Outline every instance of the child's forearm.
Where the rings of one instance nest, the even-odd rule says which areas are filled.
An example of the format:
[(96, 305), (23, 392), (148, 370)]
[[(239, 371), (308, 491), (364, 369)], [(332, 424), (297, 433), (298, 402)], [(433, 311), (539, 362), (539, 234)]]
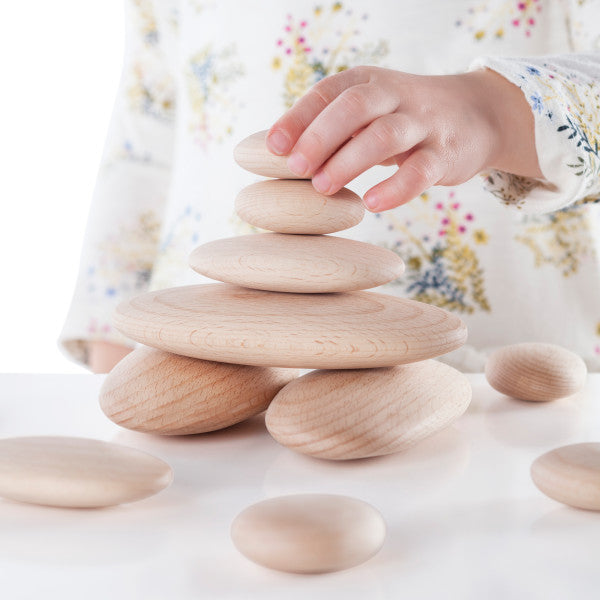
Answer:
[(91, 341), (89, 344), (89, 359), (88, 364), (89, 368), (93, 373), (102, 374), (110, 372), (115, 365), (124, 357), (131, 352), (132, 348), (126, 346), (103, 341)]

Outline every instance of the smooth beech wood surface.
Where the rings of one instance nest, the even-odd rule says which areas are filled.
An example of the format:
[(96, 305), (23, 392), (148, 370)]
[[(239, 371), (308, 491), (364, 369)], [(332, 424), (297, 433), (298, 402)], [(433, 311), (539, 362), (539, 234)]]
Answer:
[(287, 166), (287, 162), (288, 156), (280, 156), (273, 154), (267, 149), (266, 142), (266, 138), (267, 130), (252, 134), (238, 143), (234, 150), (234, 158), (237, 164), (247, 171), (263, 176), (267, 177), (289, 179), (304, 179), (291, 172)]
[(260, 565), (277, 570), (296, 573), (324, 573), (342, 570), (361, 564), (376, 554), (382, 546), (385, 538), (386, 526), (381, 514), (372, 506), (360, 500), (344, 496), (320, 494), (299, 494), (268, 499), (244, 509), (232, 522), (231, 535), (234, 545), (247, 558)]
[(133, 340), (177, 354), (224, 362), (265, 366), (311, 368), (358, 368), (393, 365), (422, 360), (450, 352), (464, 344), (467, 334), (466, 326), (458, 317), (437, 307), (398, 297), (364, 291), (333, 294), (297, 294), (260, 291), (227, 284), (207, 284), (159, 290), (138, 296), (119, 305), (113, 319), (118, 330)]
[(387, 454), (408, 448), (419, 441), (447, 426), (464, 413), (471, 400), (471, 386), (465, 375), (445, 364), (431, 360), (411, 364), (379, 369), (313, 371), (293, 381), (280, 391), (267, 410), (266, 425), (272, 436), (281, 444), (293, 450), (316, 457), (339, 460), (363, 458)]
[(239, 193), (235, 202), (236, 212), (241, 219), (257, 227), (275, 232), (293, 234), (324, 234), (338, 232), (357, 225), (363, 218), (365, 210), (360, 197), (346, 187), (331, 196), (326, 196), (316, 191), (310, 181), (298, 180), (275, 179), (258, 182), (244, 188)]
[(18, 501), (53, 506), (87, 508), (108, 506), (135, 501), (155, 494), (168, 486), (172, 480), (172, 470), (165, 462), (137, 449), (92, 439), (65, 437), (41, 437), (8, 438), (0, 440), (0, 496)]
[(535, 484), (544, 494), (557, 501), (574, 507), (591, 510), (600, 510), (600, 443), (589, 442), (564, 446), (547, 452), (534, 461), (531, 468), (531, 475)]
[(514, 398), (531, 401), (548, 401), (569, 396), (583, 389), (586, 380), (587, 370), (584, 361), (576, 354), (557, 345), (542, 343), (521, 343), (500, 348), (491, 354), (486, 361), (485, 372), (489, 384), (498, 391)]
[(106, 378), (100, 393), (100, 406), (109, 419), (126, 428), (138, 431), (170, 435), (194, 434), (220, 429), (242, 421), (265, 410), (277, 392), (298, 375), (298, 370), (229, 364), (209, 361), (176, 355), (156, 349), (142, 346), (137, 348), (118, 364)]
[(401, 258), (393, 251), (371, 244), (334, 236), (320, 235), (292, 235), (276, 233), (260, 233), (211, 241), (195, 249), (190, 256), (189, 263), (193, 270), (213, 279), (256, 289), (284, 292), (313, 293), (343, 292), (373, 288), (397, 279), (404, 271), (404, 264)]

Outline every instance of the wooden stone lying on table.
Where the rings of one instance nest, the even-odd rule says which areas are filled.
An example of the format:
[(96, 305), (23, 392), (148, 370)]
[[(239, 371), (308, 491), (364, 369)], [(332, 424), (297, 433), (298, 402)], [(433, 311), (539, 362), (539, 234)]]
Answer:
[(535, 484), (544, 494), (557, 501), (574, 507), (591, 510), (600, 510), (600, 443), (579, 443), (558, 448), (544, 454), (534, 461), (531, 470), (531, 475)]
[(168, 486), (172, 480), (172, 470), (165, 462), (136, 449), (92, 439), (65, 437), (23, 437), (0, 440), (0, 496), (18, 501), (52, 506), (86, 508), (110, 506), (142, 499), (157, 493)]
[(400, 257), (392, 251), (373, 245), (340, 237), (317, 235), (290, 235), (275, 233), (261, 233), (216, 240), (203, 245), (193, 251), (190, 257), (190, 265), (195, 271), (213, 279), (256, 289), (285, 292), (312, 293), (342, 292), (373, 288), (398, 278), (404, 272), (404, 264)]
[(584, 362), (578, 355), (557, 345), (542, 343), (522, 343), (503, 347), (492, 353), (487, 360), (485, 368), (486, 377), (490, 385), (499, 392), (518, 399), (532, 401), (549, 401), (569, 396), (583, 389), (586, 380), (587, 370)]
[(138, 431), (170, 435), (193, 434), (221, 429), (244, 420), (265, 410), (278, 391), (298, 375), (298, 370), (227, 364), (180, 356), (152, 348), (139, 347), (121, 361), (106, 378), (100, 393), (100, 405), (105, 414), (114, 422), (124, 427)]
[(272, 436), (282, 445), (302, 453), (321, 458), (341, 460), (362, 458), (387, 454), (402, 450), (449, 425), (465, 411), (471, 401), (471, 389), (468, 379), (460, 372), (440, 362), (430, 360), (383, 369), (313, 371), (291, 382), (277, 395), (267, 410), (266, 425)]
[(343, 570), (364, 562), (376, 554), (382, 546), (385, 538), (385, 523), (379, 512), (370, 505), (360, 500), (344, 496), (315, 494), (299, 494), (268, 499), (248, 507), (238, 515), (232, 524), (231, 535), (235, 546), (243, 555), (262, 566), (282, 571), (297, 573), (323, 573)]
[(238, 194), (235, 205), (238, 216), (246, 222), (257, 227), (271, 231), (290, 234), (327, 234), (347, 229), (359, 223), (364, 215), (364, 207), (359, 196), (345, 188), (330, 196), (326, 196), (316, 191), (310, 181), (281, 179), (261, 181), (242, 189)]
[(266, 142), (266, 137), (267, 131), (260, 131), (249, 136), (237, 144), (234, 150), (234, 158), (237, 164), (248, 171), (262, 176), (275, 178), (292, 179), (305, 179), (293, 173), (287, 166), (287, 156), (280, 156), (273, 154), (267, 149)]
[(333, 294), (297, 294), (259, 291), (226, 284), (208, 284), (161, 290), (144, 294), (122, 303), (117, 308), (113, 319), (117, 329), (126, 336), (141, 343), (178, 354), (217, 361), (264, 366), (310, 368), (360, 368), (393, 365), (421, 360), (444, 354), (463, 345), (467, 335), (466, 327), (458, 317), (437, 307), (398, 297), (364, 291)]

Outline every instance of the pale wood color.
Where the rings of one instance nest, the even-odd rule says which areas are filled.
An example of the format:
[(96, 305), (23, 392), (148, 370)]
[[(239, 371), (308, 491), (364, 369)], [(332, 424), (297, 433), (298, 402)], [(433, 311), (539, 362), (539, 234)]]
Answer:
[(586, 380), (587, 370), (584, 361), (576, 354), (557, 345), (542, 343), (522, 343), (503, 347), (492, 353), (486, 361), (485, 372), (489, 384), (498, 391), (514, 398), (531, 401), (548, 401), (569, 396), (583, 389)]
[(404, 271), (404, 264), (401, 258), (392, 251), (375, 245), (334, 236), (316, 235), (292, 235), (276, 233), (260, 233), (211, 241), (195, 249), (190, 256), (189, 265), (197, 272), (216, 280), (256, 289), (284, 292), (315, 293), (342, 292), (373, 288), (397, 279)]
[(92, 508), (110, 506), (139, 500), (160, 492), (171, 483), (173, 474), (168, 464), (144, 452), (128, 447), (91, 439), (68, 437), (20, 437), (0, 440), (0, 496), (16, 501), (53, 506), (77, 508)]
[(471, 386), (466, 376), (449, 366), (432, 360), (380, 369), (313, 371), (291, 382), (277, 395), (267, 410), (266, 425), (273, 438), (290, 449), (319, 458), (339, 460), (356, 459), (383, 455), (403, 450), (447, 426), (464, 413), (471, 400)]
[(232, 523), (231, 536), (235, 547), (251, 561), (268, 568), (293, 573), (324, 573), (342, 570), (361, 564), (378, 553), (385, 539), (386, 527), (381, 514), (372, 506), (360, 500), (344, 496), (317, 494), (299, 494), (268, 499), (248, 507), (238, 515)]
[(147, 293), (120, 304), (114, 316), (114, 324), (124, 335), (143, 344), (179, 354), (216, 361), (264, 366), (311, 368), (357, 368), (392, 365), (417, 361), (447, 353), (463, 345), (467, 335), (466, 327), (458, 317), (437, 307), (398, 297), (363, 291), (334, 294), (294, 294), (261, 291), (225, 284), (208, 284), (167, 289)]
[(246, 222), (257, 227), (271, 231), (290, 234), (326, 234), (341, 231), (357, 225), (363, 218), (365, 210), (360, 197), (346, 187), (331, 196), (326, 196), (316, 191), (310, 181), (277, 179), (257, 182), (242, 189), (236, 199), (235, 206), (238, 216)]
[(295, 174), (287, 168), (287, 162), (288, 156), (280, 156), (273, 154), (267, 149), (266, 142), (266, 137), (267, 131), (260, 131), (249, 136), (237, 144), (234, 150), (234, 158), (237, 164), (246, 170), (255, 174), (267, 177), (289, 179), (306, 179)]
[(221, 429), (242, 421), (265, 410), (277, 392), (298, 375), (299, 370), (227, 364), (186, 357), (143, 346), (135, 350), (115, 367), (105, 380), (100, 393), (100, 406), (109, 419), (121, 426), (137, 431), (167, 435), (195, 434)]
[(579, 443), (558, 448), (546, 453), (534, 461), (531, 468), (531, 475), (535, 484), (544, 494), (557, 501), (577, 508), (600, 511), (600, 443)]

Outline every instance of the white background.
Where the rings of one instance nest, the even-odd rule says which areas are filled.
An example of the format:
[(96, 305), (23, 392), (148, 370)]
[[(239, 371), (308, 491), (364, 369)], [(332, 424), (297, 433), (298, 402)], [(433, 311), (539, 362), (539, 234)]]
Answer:
[(73, 364), (59, 352), (56, 341), (68, 308), (75, 281), (87, 214), (122, 65), (123, 51), (123, 0), (98, 0), (91, 2), (76, 0), (29, 0), (25, 2), (6, 2), (0, 11), (0, 271), (0, 372), (80, 372), (81, 368)]

